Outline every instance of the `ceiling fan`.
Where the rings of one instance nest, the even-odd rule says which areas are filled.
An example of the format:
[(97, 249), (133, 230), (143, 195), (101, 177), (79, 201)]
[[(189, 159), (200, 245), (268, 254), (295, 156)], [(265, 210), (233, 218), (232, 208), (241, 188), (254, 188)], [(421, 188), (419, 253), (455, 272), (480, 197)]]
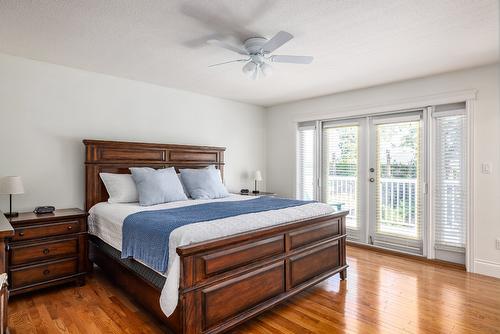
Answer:
[(266, 77), (272, 74), (272, 68), (271, 63), (282, 63), (305, 64), (310, 64), (313, 60), (312, 56), (275, 55), (270, 54), (292, 39), (293, 35), (285, 31), (281, 31), (269, 40), (263, 37), (255, 37), (247, 39), (241, 46), (231, 44), (224, 41), (213, 39), (207, 41), (208, 44), (224, 48), (242, 55), (247, 56), (244, 58), (210, 65), (209, 67), (217, 66), (237, 62), (247, 62), (242, 68), (243, 73), (248, 77), (256, 81), (261, 75)]

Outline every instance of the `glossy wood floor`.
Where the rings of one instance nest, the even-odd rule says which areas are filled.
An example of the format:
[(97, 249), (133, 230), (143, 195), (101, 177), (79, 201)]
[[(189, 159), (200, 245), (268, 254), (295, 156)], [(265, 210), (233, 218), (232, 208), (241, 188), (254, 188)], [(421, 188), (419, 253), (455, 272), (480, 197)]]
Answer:
[[(466, 273), (460, 270), (352, 247), (348, 247), (348, 261), (350, 266), (347, 281), (341, 283), (338, 277), (334, 277), (303, 293), (235, 329), (232, 333), (407, 333), (500, 333), (500, 279)], [(97, 269), (84, 287), (77, 287), (70, 285), (43, 291), (27, 296), (19, 296), (11, 299), (10, 316), (11, 334), (22, 333), (165, 333), (165, 328), (143, 310), (136, 307), (124, 292), (113, 286)]]

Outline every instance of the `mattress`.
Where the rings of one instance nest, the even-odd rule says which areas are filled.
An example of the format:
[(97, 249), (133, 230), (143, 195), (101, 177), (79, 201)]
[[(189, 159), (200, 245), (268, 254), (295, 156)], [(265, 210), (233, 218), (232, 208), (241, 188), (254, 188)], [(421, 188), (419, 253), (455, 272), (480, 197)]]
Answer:
[[(329, 214), (335, 210), (328, 205), (316, 202), (288, 208), (252, 213), (210, 221), (201, 222), (187, 225), (177, 228), (171, 233), (169, 241), (169, 260), (167, 272), (161, 274), (167, 278), (163, 287), (160, 299), (160, 305), (164, 313), (168, 316), (173, 313), (177, 305), (180, 269), (180, 259), (176, 252), (177, 247), (218, 238), (298, 220), (311, 218)], [(223, 199), (201, 200), (190, 200), (174, 202), (145, 207), (141, 206), (137, 203), (129, 203), (111, 204), (106, 202), (98, 203), (89, 210), (89, 233), (96, 236), (118, 251), (122, 250), (122, 228), (125, 218), (129, 215), (141, 211), (166, 209), (213, 202), (218, 201), (241, 201), (253, 199), (256, 197), (237, 195), (232, 195)]]
[(125, 219), (128, 215), (141, 211), (158, 210), (182, 207), (191, 205), (207, 203), (218, 201), (229, 201), (254, 199), (255, 197), (240, 195), (233, 195), (220, 199), (198, 200), (189, 199), (185, 201), (179, 201), (149, 206), (141, 206), (137, 203), (115, 203), (101, 202), (92, 207), (89, 212), (89, 233), (98, 237), (114, 248), (121, 252), (122, 248), (122, 226)]
[(132, 259), (121, 259), (121, 252), (116, 249), (105, 242), (98, 238), (91, 238), (92, 243), (101, 251), (130, 270), (143, 279), (147, 281), (160, 290), (164, 287), (166, 280), (166, 276), (159, 273), (146, 265)]

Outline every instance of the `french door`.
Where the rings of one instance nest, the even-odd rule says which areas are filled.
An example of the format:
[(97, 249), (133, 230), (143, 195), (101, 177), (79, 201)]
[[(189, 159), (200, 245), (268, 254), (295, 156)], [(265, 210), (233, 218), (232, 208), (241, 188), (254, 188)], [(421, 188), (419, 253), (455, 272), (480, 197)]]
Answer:
[(375, 117), (370, 119), (370, 166), (369, 173), (370, 193), (369, 243), (385, 247), (418, 254), (422, 254), (423, 250), (422, 216), (423, 188), (422, 160), (423, 156), (422, 133), (423, 127), (422, 112), (415, 112), (401, 115), (384, 117)]
[(346, 225), (350, 240), (360, 241), (364, 240), (366, 232), (365, 219), (365, 204), (363, 200), (363, 195), (367, 189), (363, 181), (366, 168), (366, 159), (364, 159), (364, 130), (367, 122), (363, 119), (352, 119), (354, 120), (342, 121), (324, 122), (322, 126), (321, 147), (321, 200), (339, 209), (348, 209), (349, 213), (346, 219)]
[(345, 121), (334, 121), (322, 122), (321, 141), (321, 200), (333, 206), (350, 210), (347, 221), (348, 236), (350, 240), (417, 254), (423, 254), (423, 230), (422, 225), (424, 178), (422, 166), (424, 154), (422, 140), (423, 123), (422, 111), (418, 111), (385, 116), (367, 117)]

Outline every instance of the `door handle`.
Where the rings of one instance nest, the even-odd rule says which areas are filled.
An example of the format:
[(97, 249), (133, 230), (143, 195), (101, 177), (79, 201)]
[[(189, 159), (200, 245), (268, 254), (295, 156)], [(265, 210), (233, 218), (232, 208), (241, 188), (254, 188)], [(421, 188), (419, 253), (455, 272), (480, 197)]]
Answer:
[(374, 182), (376, 180), (374, 178), (370, 178), (369, 180), (370, 182)]

